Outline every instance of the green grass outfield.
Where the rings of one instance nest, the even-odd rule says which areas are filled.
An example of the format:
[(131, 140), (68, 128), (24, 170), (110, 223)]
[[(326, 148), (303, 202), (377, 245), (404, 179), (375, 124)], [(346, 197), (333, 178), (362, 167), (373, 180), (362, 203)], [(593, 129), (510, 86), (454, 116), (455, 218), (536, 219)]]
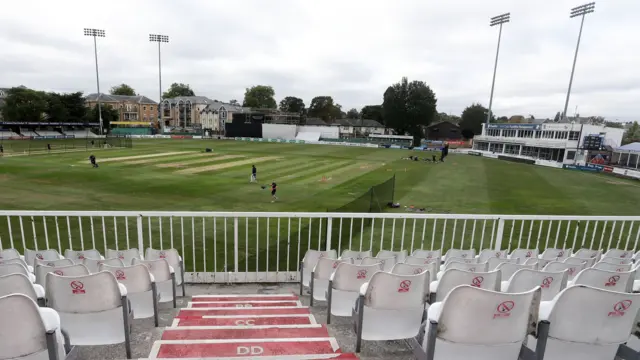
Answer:
[[(358, 197), (369, 188), (396, 175), (395, 202), (428, 208), (433, 213), (489, 214), (586, 215), (640, 215), (640, 183), (603, 175), (520, 164), (479, 157), (451, 154), (444, 165), (402, 160), (410, 151), (335, 146), (259, 143), (206, 140), (135, 140), (133, 149), (94, 150), (101, 168), (92, 169), (87, 160), (89, 153), (82, 149), (61, 153), (0, 158), (0, 210), (125, 210), (184, 211), (243, 211), (320, 212), (339, 207)], [(205, 263), (206, 253), (213, 253), (212, 235), (208, 240), (202, 236), (203, 219), (188, 219), (181, 226), (178, 219), (166, 219), (163, 225), (163, 247), (171, 246), (169, 224), (173, 222), (177, 235), (184, 226), (186, 242), (183, 249), (180, 236), (176, 235), (173, 245), (184, 251), (188, 269), (220, 270), (232, 251), (224, 241), (224, 219), (204, 221), (208, 233), (216, 223), (217, 264)], [(266, 265), (265, 258), (255, 259), (251, 249), (267, 247), (275, 249), (281, 256), (278, 266), (294, 265), (294, 253), (283, 253), (285, 238), (297, 252), (298, 220), (269, 223), (270, 236), (266, 236), (266, 223), (256, 230), (255, 219), (239, 222), (243, 268)], [(394, 228), (387, 223), (383, 232), (379, 221), (372, 225), (358, 221), (354, 225), (343, 223), (342, 234), (352, 233), (351, 247), (358, 248), (362, 237), (365, 249), (373, 238), (374, 250), (383, 242), (386, 246), (401, 247), (401, 232), (407, 240), (413, 229), (412, 221), (397, 221)], [(92, 237), (90, 219), (83, 219), (83, 245), (87, 248), (113, 247), (116, 237), (119, 247), (126, 247), (126, 230), (135, 246), (137, 237), (134, 218), (127, 226), (106, 218), (104, 234), (100, 218), (96, 218)], [(433, 242), (438, 249), (442, 232), (456, 230), (455, 243), (471, 242), (471, 223), (443, 224), (427, 224), (425, 249)], [(31, 225), (24, 223), (26, 247), (36, 238), (39, 247), (46, 247), (46, 240), (57, 244), (54, 219), (34, 218), (35, 237)], [(68, 240), (66, 219), (60, 219), (61, 248), (68, 248), (70, 241), (75, 247), (80, 243), (77, 219), (71, 219), (72, 239)], [(527, 222), (522, 230), (518, 222), (516, 236), (520, 233), (546, 236), (547, 228), (545, 224)], [(14, 247), (21, 249), (22, 241), (17, 218), (11, 218)], [(0, 235), (3, 247), (10, 247), (7, 220), (0, 218)], [(269, 191), (259, 187), (277, 181), (279, 201), (272, 203)], [(251, 163), (258, 167), (259, 184), (249, 184)], [(301, 252), (306, 251), (308, 224), (302, 223)], [(322, 229), (317, 222), (310, 227), (315, 245)], [(481, 227), (479, 222), (474, 237), (474, 246), (480, 247)], [(160, 230), (153, 230), (151, 243), (158, 247)], [(625, 240), (629, 229), (615, 230)], [(415, 230), (422, 236), (423, 224), (420, 220)], [(205, 147), (213, 148), (214, 154), (202, 153)], [(341, 248), (347, 248), (349, 239), (341, 241)], [(483, 234), (491, 235), (490, 222)], [(226, 258), (221, 248), (226, 244), (228, 250)], [(227, 219), (228, 235), (233, 223)], [(141, 158), (117, 159), (123, 157), (149, 156)], [(45, 227), (49, 240), (41, 235)], [(157, 228), (157, 218), (152, 227)]]

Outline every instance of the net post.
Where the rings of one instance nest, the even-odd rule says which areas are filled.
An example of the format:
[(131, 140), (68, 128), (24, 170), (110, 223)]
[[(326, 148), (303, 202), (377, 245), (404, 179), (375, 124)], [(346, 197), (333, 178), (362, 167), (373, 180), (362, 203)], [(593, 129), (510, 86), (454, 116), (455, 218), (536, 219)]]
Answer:
[(374, 198), (374, 189), (372, 186), (369, 191), (370, 191), (369, 211), (367, 212), (371, 213), (372, 211), (373, 202)]

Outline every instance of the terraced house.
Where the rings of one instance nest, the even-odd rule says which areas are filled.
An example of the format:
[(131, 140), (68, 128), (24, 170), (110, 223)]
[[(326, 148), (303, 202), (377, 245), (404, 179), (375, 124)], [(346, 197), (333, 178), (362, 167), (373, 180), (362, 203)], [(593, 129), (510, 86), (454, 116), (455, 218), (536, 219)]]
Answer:
[(162, 119), (165, 126), (181, 128), (199, 128), (211, 130), (218, 132), (224, 129), (224, 123), (232, 118), (232, 113), (242, 112), (247, 110), (238, 105), (229, 104), (210, 99), (204, 96), (189, 96), (185, 97), (180, 97), (164, 99), (162, 103)]
[[(120, 122), (143, 122), (148, 123), (156, 121), (158, 118), (158, 103), (143, 95), (130, 96), (118, 95), (100, 94), (100, 103), (109, 105), (120, 112)], [(98, 94), (90, 94), (85, 97), (85, 103), (87, 106), (92, 108), (97, 105), (98, 99)]]

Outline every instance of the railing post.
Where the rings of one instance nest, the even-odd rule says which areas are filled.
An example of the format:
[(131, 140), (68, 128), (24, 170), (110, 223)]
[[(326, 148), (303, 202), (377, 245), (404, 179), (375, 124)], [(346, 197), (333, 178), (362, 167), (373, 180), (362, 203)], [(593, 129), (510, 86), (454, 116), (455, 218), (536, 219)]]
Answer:
[(239, 241), (238, 236), (238, 218), (234, 216), (234, 270), (236, 273), (239, 272)]
[(495, 249), (496, 251), (500, 251), (501, 249), (504, 230), (504, 219), (500, 218), (498, 220), (498, 224), (497, 231), (495, 235), (496, 236), (495, 243)]
[(326, 242), (326, 251), (332, 250), (331, 249), (331, 245), (332, 225), (332, 217), (328, 217), (327, 220)]
[(143, 216), (141, 213), (137, 218), (137, 225), (138, 243), (138, 247), (141, 254), (144, 254), (144, 248), (143, 227)]

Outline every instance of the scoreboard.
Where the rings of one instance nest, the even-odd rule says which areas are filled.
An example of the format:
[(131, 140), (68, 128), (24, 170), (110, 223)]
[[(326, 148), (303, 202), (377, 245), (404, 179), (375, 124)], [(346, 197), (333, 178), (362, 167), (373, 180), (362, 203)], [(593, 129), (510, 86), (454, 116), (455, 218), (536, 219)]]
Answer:
[(584, 150), (600, 150), (602, 146), (603, 138), (599, 135), (588, 135), (584, 137), (583, 146)]

